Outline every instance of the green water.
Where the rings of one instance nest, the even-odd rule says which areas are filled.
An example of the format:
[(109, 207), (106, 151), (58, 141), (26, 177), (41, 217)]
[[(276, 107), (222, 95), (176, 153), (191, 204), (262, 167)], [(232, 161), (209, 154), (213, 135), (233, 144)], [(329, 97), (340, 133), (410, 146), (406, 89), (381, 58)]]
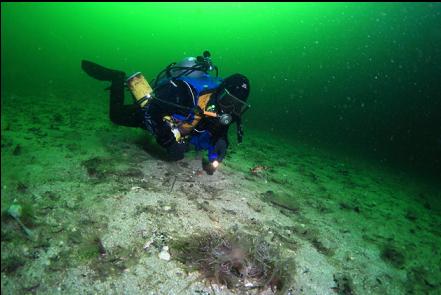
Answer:
[(387, 162), (394, 161), (410, 166), (419, 166), (436, 170), (440, 168), (441, 136), (441, 111), (439, 74), (441, 69), (441, 5), (437, 3), (335, 3), (331, 4), (291, 3), (168, 4), (150, 3), (120, 4), (21, 4), (3, 3), (2, 8), (2, 94), (48, 94), (85, 93), (96, 84), (79, 71), (79, 61), (84, 58), (129, 72), (139, 70), (152, 78), (165, 66), (186, 56), (196, 56), (206, 49), (210, 50), (222, 76), (237, 72), (245, 73), (252, 82), (252, 111), (247, 114), (247, 127), (273, 130), (285, 137), (310, 141), (343, 149), (349, 147)]
[[(439, 176), (441, 168), (441, 3), (1, 3), (1, 9), (2, 199), (2, 294), (19, 294), (37, 292), (44, 294), (148, 294), (187, 294), (179, 291), (198, 279), (179, 274), (183, 270), (175, 265), (175, 252), (168, 264), (156, 257), (166, 244), (183, 234), (185, 242), (203, 226), (212, 231), (238, 229), (283, 247), (296, 261), (286, 273), (298, 280), (297, 294), (329, 294), (440, 294), (441, 262), (441, 201)], [(237, 146), (233, 127), (230, 134), (231, 144), (225, 161), (212, 177), (203, 174), (198, 157), (191, 153), (182, 162), (170, 163), (161, 160), (154, 139), (143, 130), (116, 126), (108, 120), (108, 83), (94, 80), (81, 71), (80, 62), (85, 59), (128, 73), (140, 71), (150, 80), (168, 65), (185, 57), (201, 55), (204, 50), (210, 51), (222, 78), (238, 72), (246, 75), (251, 82), (250, 109), (244, 115), (244, 143)], [(7, 208), (20, 205), (23, 213), (19, 222), (8, 216)], [(35, 240), (27, 236), (20, 222), (35, 235)], [(203, 285), (191, 289), (202, 292)]]
[(385, 162), (439, 171), (441, 148), (441, 87), (439, 81), (441, 66), (441, 5), (437, 3), (226, 3), (161, 3), (26, 4), (2, 3), (2, 102), (7, 94), (60, 95), (60, 104), (64, 95), (96, 91), (96, 83), (84, 75), (79, 69), (79, 61), (84, 58), (129, 72), (140, 70), (152, 79), (163, 67), (186, 56), (200, 55), (205, 48), (210, 50), (222, 76), (240, 72), (248, 76), (252, 82), (251, 110), (246, 117), (246, 127), (275, 131), (285, 137), (344, 150), (349, 149)]

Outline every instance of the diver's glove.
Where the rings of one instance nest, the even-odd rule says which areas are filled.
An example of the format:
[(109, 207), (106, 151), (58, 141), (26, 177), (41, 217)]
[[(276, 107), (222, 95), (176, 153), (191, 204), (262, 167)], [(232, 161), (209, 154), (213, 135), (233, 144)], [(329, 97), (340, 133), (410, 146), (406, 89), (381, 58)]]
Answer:
[(167, 148), (175, 143), (177, 143), (175, 137), (173, 133), (168, 126), (159, 126), (161, 127), (157, 128), (155, 136), (156, 138), (157, 143), (161, 146), (165, 148)]
[(170, 125), (170, 129), (174, 136), (176, 141), (179, 142), (183, 141), (184, 139), (181, 134), (178, 127), (177, 126), (176, 122), (173, 120), (171, 116), (165, 116), (164, 115), (163, 120), (169, 127)]
[(164, 116), (162, 122), (161, 122), (159, 127), (157, 127), (156, 134), (157, 141), (161, 146), (166, 148), (170, 146), (176, 142), (181, 143), (185, 142), (185, 139), (181, 134), (176, 124), (172, 118), (172, 117), (168, 116)]
[(161, 146), (166, 149), (169, 160), (176, 161), (180, 160), (184, 158), (184, 154), (189, 148), (187, 143), (176, 136), (176, 134), (173, 130), (174, 128), (167, 123), (162, 121), (162, 124), (157, 127), (155, 134), (157, 143)]

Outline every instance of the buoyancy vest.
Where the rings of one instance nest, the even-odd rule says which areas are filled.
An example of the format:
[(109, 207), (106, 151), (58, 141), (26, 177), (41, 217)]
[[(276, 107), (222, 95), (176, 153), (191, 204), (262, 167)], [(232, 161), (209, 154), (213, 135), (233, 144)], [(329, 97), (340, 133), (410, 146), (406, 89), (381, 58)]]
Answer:
[[(184, 76), (176, 79), (183, 81), (189, 88), (189, 93), (192, 97), (194, 106), (195, 109), (199, 109), (205, 113), (205, 115), (210, 115), (210, 109), (211, 105), (209, 105), (210, 100), (214, 92), (218, 88), (222, 81), (222, 79), (213, 77), (208, 75), (206, 75), (197, 78)], [(182, 136), (185, 136), (191, 133), (196, 127), (202, 118), (203, 116), (195, 112), (193, 112), (185, 116), (178, 114), (173, 114), (171, 116), (177, 125), (178, 129)]]

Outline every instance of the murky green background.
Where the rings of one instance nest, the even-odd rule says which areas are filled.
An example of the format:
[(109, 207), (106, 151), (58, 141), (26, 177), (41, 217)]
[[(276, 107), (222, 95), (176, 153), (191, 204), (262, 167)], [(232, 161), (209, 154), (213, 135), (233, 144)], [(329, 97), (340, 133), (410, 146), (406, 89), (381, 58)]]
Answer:
[(309, 142), (321, 147), (326, 146), (344, 153), (356, 153), (385, 163), (435, 174), (441, 170), (441, 3), (168, 3), (53, 3), (1, 3), (1, 89), (2, 101), (30, 94), (43, 100), (50, 95), (59, 97), (61, 105), (65, 99), (77, 99), (79, 104), (108, 103), (97, 98), (97, 94), (102, 92), (103, 85), (87, 77), (80, 69), (80, 60), (85, 58), (107, 66), (131, 72), (141, 70), (150, 80), (165, 66), (186, 56), (195, 56), (207, 49), (211, 51), (214, 62), (219, 66), (221, 77), (238, 71), (248, 76), (252, 82), (251, 109), (246, 115), (245, 127), (273, 131), (293, 141)]

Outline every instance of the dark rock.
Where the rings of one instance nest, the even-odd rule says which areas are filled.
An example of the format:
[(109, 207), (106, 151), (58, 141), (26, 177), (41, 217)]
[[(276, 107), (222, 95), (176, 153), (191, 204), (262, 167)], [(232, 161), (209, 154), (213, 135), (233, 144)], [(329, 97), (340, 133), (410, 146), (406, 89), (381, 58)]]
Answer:
[(404, 265), (405, 261), (405, 256), (394, 247), (390, 245), (387, 245), (382, 249), (381, 254), (381, 258), (385, 261), (391, 264), (396, 268), (400, 268)]
[(263, 198), (264, 201), (269, 202), (274, 205), (280, 207), (289, 211), (292, 213), (297, 213), (300, 211), (300, 207), (295, 197), (289, 194), (282, 192), (274, 192), (270, 190), (262, 194)]
[(54, 120), (52, 121), (59, 124), (63, 122), (64, 120), (63, 116), (57, 113), (55, 114), (54, 114), (52, 119)]
[(17, 256), (10, 256), (1, 260), (1, 272), (9, 273), (13, 273), (15, 272), (26, 263), (24, 261), (21, 257)]
[(13, 155), (16, 156), (20, 155), (22, 151), (22, 149), (20, 145), (18, 144), (17, 144), (14, 149), (13, 151)]
[(20, 182), (18, 182), (17, 187), (17, 191), (21, 193), (23, 193), (27, 192), (28, 188), (24, 183)]
[(135, 168), (129, 168), (125, 170), (118, 173), (122, 176), (138, 178), (142, 178), (144, 177), (144, 173), (140, 170)]
[(408, 220), (415, 221), (417, 220), (417, 216), (415, 212), (411, 211), (408, 211), (405, 216)]
[(338, 294), (341, 295), (353, 295), (355, 294), (353, 290), (353, 284), (352, 280), (348, 275), (344, 274), (334, 274), (334, 282), (336, 283), (336, 287), (331, 288)]

